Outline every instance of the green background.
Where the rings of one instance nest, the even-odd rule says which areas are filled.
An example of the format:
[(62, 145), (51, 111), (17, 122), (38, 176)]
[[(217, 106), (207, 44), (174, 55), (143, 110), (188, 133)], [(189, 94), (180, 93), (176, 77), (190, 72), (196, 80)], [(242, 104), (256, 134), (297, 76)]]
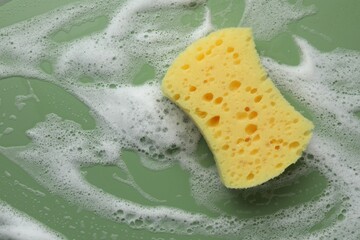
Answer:
[[(0, 199), (31, 216), (70, 239), (152, 239), (221, 239), (220, 237), (196, 236), (183, 236), (164, 233), (154, 233), (137, 229), (102, 218), (92, 212), (82, 209), (51, 193), (40, 185), (21, 168), (0, 154)], [(0, 133), (4, 131), (4, 126), (11, 126), (15, 131), (0, 137), (0, 146), (20, 146), (29, 143), (30, 139), (26, 136), (25, 131), (33, 127), (38, 122), (43, 121), (47, 113), (55, 113), (63, 118), (79, 122), (84, 129), (94, 129), (95, 121), (90, 115), (88, 107), (64, 90), (52, 84), (34, 79), (27, 79), (15, 76), (0, 80), (0, 121), (5, 123), (0, 128)], [(270, 41), (256, 41), (257, 49), (261, 55), (270, 57), (282, 63), (293, 65), (299, 63), (299, 51), (291, 36), (295, 34), (306, 39), (315, 47), (324, 52), (333, 50), (337, 47), (360, 50), (360, 33), (358, 24), (360, 23), (360, 0), (321, 0), (315, 1), (305, 0), (304, 5), (314, 4), (318, 11), (315, 15), (309, 16), (289, 25), (286, 32), (280, 34)], [(273, 190), (279, 196), (290, 192), (295, 194), (288, 197), (275, 197), (270, 200), (255, 191), (250, 194), (246, 191), (231, 191), (233, 198), (219, 202), (218, 206), (225, 212), (237, 215), (241, 218), (271, 214), (281, 209), (318, 198), (327, 185), (327, 180), (314, 170), (307, 175), (299, 178), (295, 183)], [(193, 212), (205, 213), (211, 216), (217, 215), (198, 205), (191, 196), (187, 173), (176, 165), (164, 171), (151, 171), (142, 166), (136, 153), (128, 151), (122, 156), (138, 184), (155, 198), (167, 200), (166, 204)], [(27, 19), (75, 1), (71, 0), (35, 0), (31, 1), (13, 0), (0, 2), (0, 28)], [(81, 169), (85, 178), (92, 184), (113, 195), (149, 206), (157, 205), (140, 196), (136, 191), (112, 178), (113, 173), (119, 173), (117, 167), (99, 166)], [(244, 1), (213, 1), (207, 2), (213, 13), (213, 21), (218, 28), (238, 25), (244, 8)], [(66, 41), (101, 30), (107, 25), (109, 20), (104, 16), (59, 32), (52, 37), (57, 41)], [(26, 107), (20, 110), (14, 104), (15, 96), (29, 94), (29, 81), (39, 100), (32, 99), (26, 100)], [(327, 218), (314, 227), (313, 231), (343, 218), (336, 207), (328, 210)], [(154, 73), (152, 69), (144, 65), (133, 80), (133, 84), (140, 84), (152, 77)], [(199, 145), (198, 153), (208, 156), (200, 163), (206, 166), (214, 164), (212, 157), (203, 139)], [(216, 14), (227, 9), (228, 4), (233, 4), (226, 18)], [(51, 65), (44, 61), (41, 66), (45, 72), (52, 73)], [(304, 163), (300, 162), (286, 171), (294, 171)], [(189, 16), (183, 18), (184, 24), (192, 21)], [(319, 33), (326, 35), (330, 38), (325, 40)], [(16, 115), (16, 120), (8, 117), (12, 115)], [(303, 107), (294, 101), (298, 108)], [(317, 32), (312, 32), (306, 29), (313, 29)], [(38, 191), (45, 193), (39, 195)]]

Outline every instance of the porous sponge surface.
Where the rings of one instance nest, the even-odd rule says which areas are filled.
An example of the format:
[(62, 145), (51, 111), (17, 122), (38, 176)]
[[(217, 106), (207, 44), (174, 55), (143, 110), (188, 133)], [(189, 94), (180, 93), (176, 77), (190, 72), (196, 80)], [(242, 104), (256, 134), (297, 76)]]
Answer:
[(214, 155), (221, 179), (225, 186), (232, 188), (247, 188), (261, 184), (279, 175), (290, 165), (297, 161), (311, 138), (313, 126), (312, 122), (305, 118), (288, 103), (273, 83), (262, 66), (253, 41), (251, 29), (247, 28), (229, 28), (217, 31), (195, 42), (179, 55), (170, 67), (162, 83), (162, 90), (164, 94), (186, 112), (194, 121), (202, 133)]

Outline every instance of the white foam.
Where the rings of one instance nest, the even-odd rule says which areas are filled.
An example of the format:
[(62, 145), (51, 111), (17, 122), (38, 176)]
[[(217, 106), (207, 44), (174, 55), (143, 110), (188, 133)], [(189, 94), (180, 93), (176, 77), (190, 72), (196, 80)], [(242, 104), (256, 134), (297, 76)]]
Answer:
[(36, 239), (41, 240), (64, 239), (62, 235), (50, 230), (46, 227), (40, 223), (24, 214), (19, 212), (5, 203), (0, 201), (0, 239), (27, 240), (31, 240)]
[(239, 25), (245, 27), (249, 27), (253, 28), (253, 32), (256, 39), (269, 40), (280, 33), (286, 31), (288, 25), (291, 23), (304, 17), (315, 13), (316, 11), (315, 6), (303, 6), (302, 0), (297, 0), (295, 4), (292, 4), (285, 0), (246, 0), (245, 10)]
[[(135, 145), (140, 149), (149, 152), (164, 152), (173, 145), (186, 149), (190, 152), (194, 151), (196, 143), (199, 139), (199, 134), (192, 122), (180, 111), (172, 104), (164, 98), (158, 86), (143, 85), (138, 87), (130, 87), (124, 86), (120, 88), (112, 89), (78, 88), (76, 91), (84, 102), (92, 106), (92, 110), (104, 120), (111, 127), (119, 134), (123, 135), (129, 145)], [(154, 149), (142, 149), (141, 145), (146, 145), (147, 140)], [(143, 137), (148, 138), (142, 141)]]
[[(357, 143), (359, 139), (358, 119), (352, 114), (359, 108), (359, 52), (340, 49), (327, 53), (321, 53), (299, 38), (295, 38), (303, 54), (301, 65), (293, 67), (281, 65), (268, 58), (262, 59), (277, 85), (293, 96), (311, 112), (316, 126), (314, 137), (305, 156), (304, 165), (287, 175), (243, 193), (249, 195), (257, 193), (266, 195), (270, 201), (275, 196), (274, 189), (285, 187), (316, 169), (329, 179), (329, 184), (319, 198), (278, 211), (268, 216), (243, 219), (225, 213), (217, 204), (234, 197), (220, 182), (215, 166), (203, 167), (197, 162), (196, 148), (200, 135), (192, 123), (179, 109), (161, 96), (159, 83), (163, 74), (175, 56), (191, 42), (205, 35), (212, 29), (211, 14), (204, 1), (177, 0), (129, 1), (118, 7), (118, 1), (94, 1), (85, 6), (76, 3), (0, 30), (5, 39), (0, 44), (0, 77), (4, 78), (15, 74), (55, 83), (74, 95), (90, 108), (98, 126), (92, 130), (85, 130), (77, 123), (62, 119), (55, 114), (49, 114), (46, 119), (27, 132), (32, 140), (30, 145), (19, 147), (0, 147), (0, 152), (23, 168), (45, 187), (79, 206), (93, 211), (104, 217), (136, 227), (156, 231), (186, 234), (195, 233), (207, 235), (240, 236), (251, 238), (255, 230), (260, 238), (289, 239), (296, 238), (296, 234), (307, 232), (325, 217), (329, 209), (338, 205), (347, 211), (343, 221), (334, 221), (325, 228), (303, 235), (306, 239), (347, 235), (347, 239), (356, 238), (348, 234), (360, 228), (357, 218), (360, 207), (356, 200), (360, 197), (356, 183), (360, 181), (356, 173), (359, 169)], [(113, 178), (132, 187), (146, 199), (161, 204), (162, 200), (151, 196), (139, 187), (121, 158), (121, 149), (131, 149), (139, 152), (143, 165), (151, 169), (162, 170), (177, 163), (189, 173), (192, 194), (196, 202), (214, 211), (217, 218), (168, 207), (149, 207), (110, 195), (90, 185), (80, 173), (80, 167), (96, 165), (114, 165), (119, 167), (124, 174)], [(300, 0), (294, 6), (284, 1), (252, 1), (248, 0), (241, 24), (253, 27), (257, 39), (269, 39), (285, 29), (289, 23), (314, 12), (314, 7), (303, 7)], [(57, 42), (52, 39), (53, 33), (102, 15), (109, 16), (109, 25), (101, 31), (86, 36), (63, 42)], [(174, 19), (189, 11), (193, 2), (200, 8), (203, 18), (196, 28), (175, 28), (168, 19)], [(140, 66), (139, 61), (144, 62), (155, 69), (155, 77), (150, 83), (135, 87), (129, 84)], [(39, 101), (29, 83), (29, 95), (19, 96), (18, 108), (25, 108), (27, 99)], [(51, 75), (39, 68), (43, 60), (49, 61), (54, 69)], [(84, 76), (91, 78), (92, 82), (84, 84), (79, 79)]]

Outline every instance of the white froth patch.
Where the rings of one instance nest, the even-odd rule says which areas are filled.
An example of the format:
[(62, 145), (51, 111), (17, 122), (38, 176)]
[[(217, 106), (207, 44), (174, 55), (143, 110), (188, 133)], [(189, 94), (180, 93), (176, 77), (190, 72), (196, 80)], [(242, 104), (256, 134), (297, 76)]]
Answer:
[[(184, 6), (194, 4), (201, 4), (205, 2), (204, 0), (155, 0), (146, 2), (142, 1), (127, 1), (120, 9), (116, 16), (112, 19), (110, 24), (107, 30), (108, 35), (113, 38), (123, 38), (130, 33), (131, 30), (134, 30), (132, 26), (140, 25), (148, 27), (147, 22), (137, 23), (129, 25), (129, 20), (131, 20), (137, 15), (145, 12), (162, 9), (174, 9), (179, 8), (184, 10)], [(167, 36), (171, 36), (174, 34), (178, 34), (173, 31), (172, 30), (171, 34), (164, 32)], [(203, 22), (207, 24), (206, 27), (211, 27), (211, 22), (210, 24), (208, 20)], [(204, 30), (210, 30), (205, 28)], [(167, 15), (164, 16), (168, 17)]]
[(269, 40), (278, 34), (285, 31), (289, 24), (304, 17), (315, 13), (316, 9), (312, 6), (308, 6), (306, 7), (302, 5), (303, 0), (297, 0), (295, 4), (291, 4), (285, 0), (246, 0), (245, 10), (239, 25), (243, 27), (249, 27), (253, 28), (253, 32), (256, 39), (263, 40)]
[(23, 240), (31, 240), (35, 239), (40, 240), (53, 240), (64, 239), (61, 235), (50, 230), (46, 227), (40, 223), (33, 219), (19, 212), (8, 205), (0, 201), (0, 239)]
[[(50, 57), (51, 48), (54, 47), (51, 41), (49, 41), (53, 33), (60, 30), (61, 28), (70, 23), (73, 24), (78, 24), (90, 18), (83, 15), (86, 13), (93, 17), (100, 13), (96, 10), (95, 6), (105, 12), (107, 7), (101, 6), (101, 0), (98, 4), (89, 2), (87, 5), (76, 4), (59, 9), (57, 9), (49, 13), (1, 29), (2, 32), (0, 46), (0, 73), (2, 77), (15, 76), (23, 76), (43, 79), (43, 78), (49, 77), (40, 70), (39, 65), (44, 56)], [(113, 6), (109, 0), (108, 7)]]
[(108, 27), (102, 32), (61, 46), (53, 53), (62, 56), (56, 60), (55, 75), (62, 79), (68, 79), (67, 83), (72, 84), (82, 76), (88, 76), (98, 83), (102, 83), (106, 82), (113, 83), (129, 83), (137, 66), (138, 59), (142, 59), (155, 69), (156, 78), (160, 78), (163, 75), (166, 68), (171, 62), (176, 53), (184, 49), (187, 45), (210, 32), (213, 28), (211, 23), (210, 12), (208, 8), (204, 8), (204, 21), (196, 28), (190, 31), (185, 29), (183, 31), (175, 30), (168, 22), (173, 18), (179, 16), (182, 12), (186, 10), (185, 6), (191, 3), (202, 5), (203, 1), (170, 1), (159, 0), (150, 2), (136, 1), (128, 1), (116, 11)]
[[(76, 91), (78, 95), (86, 103), (91, 106), (93, 111), (105, 121), (112, 128), (127, 141), (129, 146), (134, 145), (137, 149), (148, 152), (149, 154), (162, 153), (169, 149), (174, 148), (185, 149), (189, 152), (193, 152), (200, 137), (199, 133), (190, 119), (174, 105), (164, 98), (160, 90), (159, 85), (145, 85), (137, 87), (125, 86), (113, 89), (106, 88), (102, 89), (92, 88), (78, 88)], [(145, 149), (142, 147), (147, 145), (150, 146)]]

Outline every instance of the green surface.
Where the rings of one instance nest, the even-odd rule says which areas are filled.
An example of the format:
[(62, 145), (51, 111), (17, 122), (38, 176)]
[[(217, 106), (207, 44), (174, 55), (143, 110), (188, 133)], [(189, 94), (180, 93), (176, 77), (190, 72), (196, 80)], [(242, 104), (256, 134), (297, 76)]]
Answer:
[[(0, 154), (0, 199), (44, 223), (70, 239), (108, 239), (112, 237), (120, 239), (219, 239), (210, 237), (194, 236), (182, 236), (164, 233), (154, 233), (143, 230), (136, 230), (126, 225), (113, 222), (86, 210), (79, 208), (41, 186), (21, 168)], [(0, 96), (1, 100), (0, 111), (0, 132), (5, 131), (4, 126), (11, 127), (13, 131), (0, 137), (0, 146), (21, 146), (30, 142), (25, 132), (39, 122), (44, 120), (46, 114), (55, 113), (62, 117), (79, 123), (85, 129), (94, 129), (95, 121), (90, 115), (88, 107), (66, 91), (52, 84), (34, 79), (27, 79), (15, 76), (0, 80)], [(257, 41), (257, 49), (262, 55), (271, 57), (283, 63), (294, 65), (299, 62), (299, 52), (292, 38), (294, 34), (306, 39), (317, 48), (323, 51), (329, 51), (337, 47), (360, 50), (360, 32), (357, 27), (360, 20), (360, 1), (319, 0), (317, 1), (303, 1), (307, 4), (315, 4), (318, 10), (317, 14), (310, 16), (290, 25), (286, 32), (281, 34), (270, 41)], [(326, 179), (314, 170), (286, 186), (277, 188), (267, 195), (262, 191), (239, 191), (231, 190), (231, 198), (222, 200), (217, 204), (223, 211), (241, 218), (271, 214), (283, 208), (296, 205), (319, 197), (327, 185)], [(150, 171), (142, 166), (136, 153), (126, 151), (123, 157), (138, 184), (147, 192), (158, 199), (166, 200), (166, 205), (210, 215), (215, 215), (205, 208), (198, 205), (191, 196), (187, 173), (177, 165), (163, 171)], [(121, 174), (115, 166), (97, 166), (90, 168), (83, 168), (82, 171), (88, 182), (104, 191), (120, 197), (150, 206), (159, 205), (141, 197), (136, 191), (112, 178), (113, 174)], [(41, 0), (31, 1), (12, 0), (0, 2), (0, 28), (29, 18), (74, 1)], [(245, 3), (241, 1), (212, 1), (207, 3), (213, 11), (213, 21), (217, 27), (238, 26)], [(105, 28), (109, 20), (105, 17), (98, 17), (92, 21), (62, 30), (53, 35), (53, 39), (58, 42), (69, 41), (98, 31)], [(136, 86), (154, 77), (154, 70), (150, 65), (143, 64), (132, 81)], [(340, 210), (335, 207), (327, 210), (327, 217), (312, 228), (314, 230), (325, 227), (337, 218), (341, 220)], [(207, 155), (199, 160), (205, 168), (215, 164), (203, 139), (199, 144), (198, 155)], [(24, 101), (25, 105), (21, 110), (14, 104), (16, 95), (29, 95), (29, 85), (39, 99), (31, 98)], [(43, 71), (50, 74), (54, 71), (51, 61), (43, 61), (40, 66)], [(303, 164), (301, 161), (286, 172), (296, 171)], [(216, 14), (226, 10), (229, 11), (226, 18)], [(287, 97), (294, 105), (306, 111), (304, 107)], [(85, 83), (93, 81), (85, 76), (80, 80)], [(192, 25), (185, 16), (182, 23)]]

